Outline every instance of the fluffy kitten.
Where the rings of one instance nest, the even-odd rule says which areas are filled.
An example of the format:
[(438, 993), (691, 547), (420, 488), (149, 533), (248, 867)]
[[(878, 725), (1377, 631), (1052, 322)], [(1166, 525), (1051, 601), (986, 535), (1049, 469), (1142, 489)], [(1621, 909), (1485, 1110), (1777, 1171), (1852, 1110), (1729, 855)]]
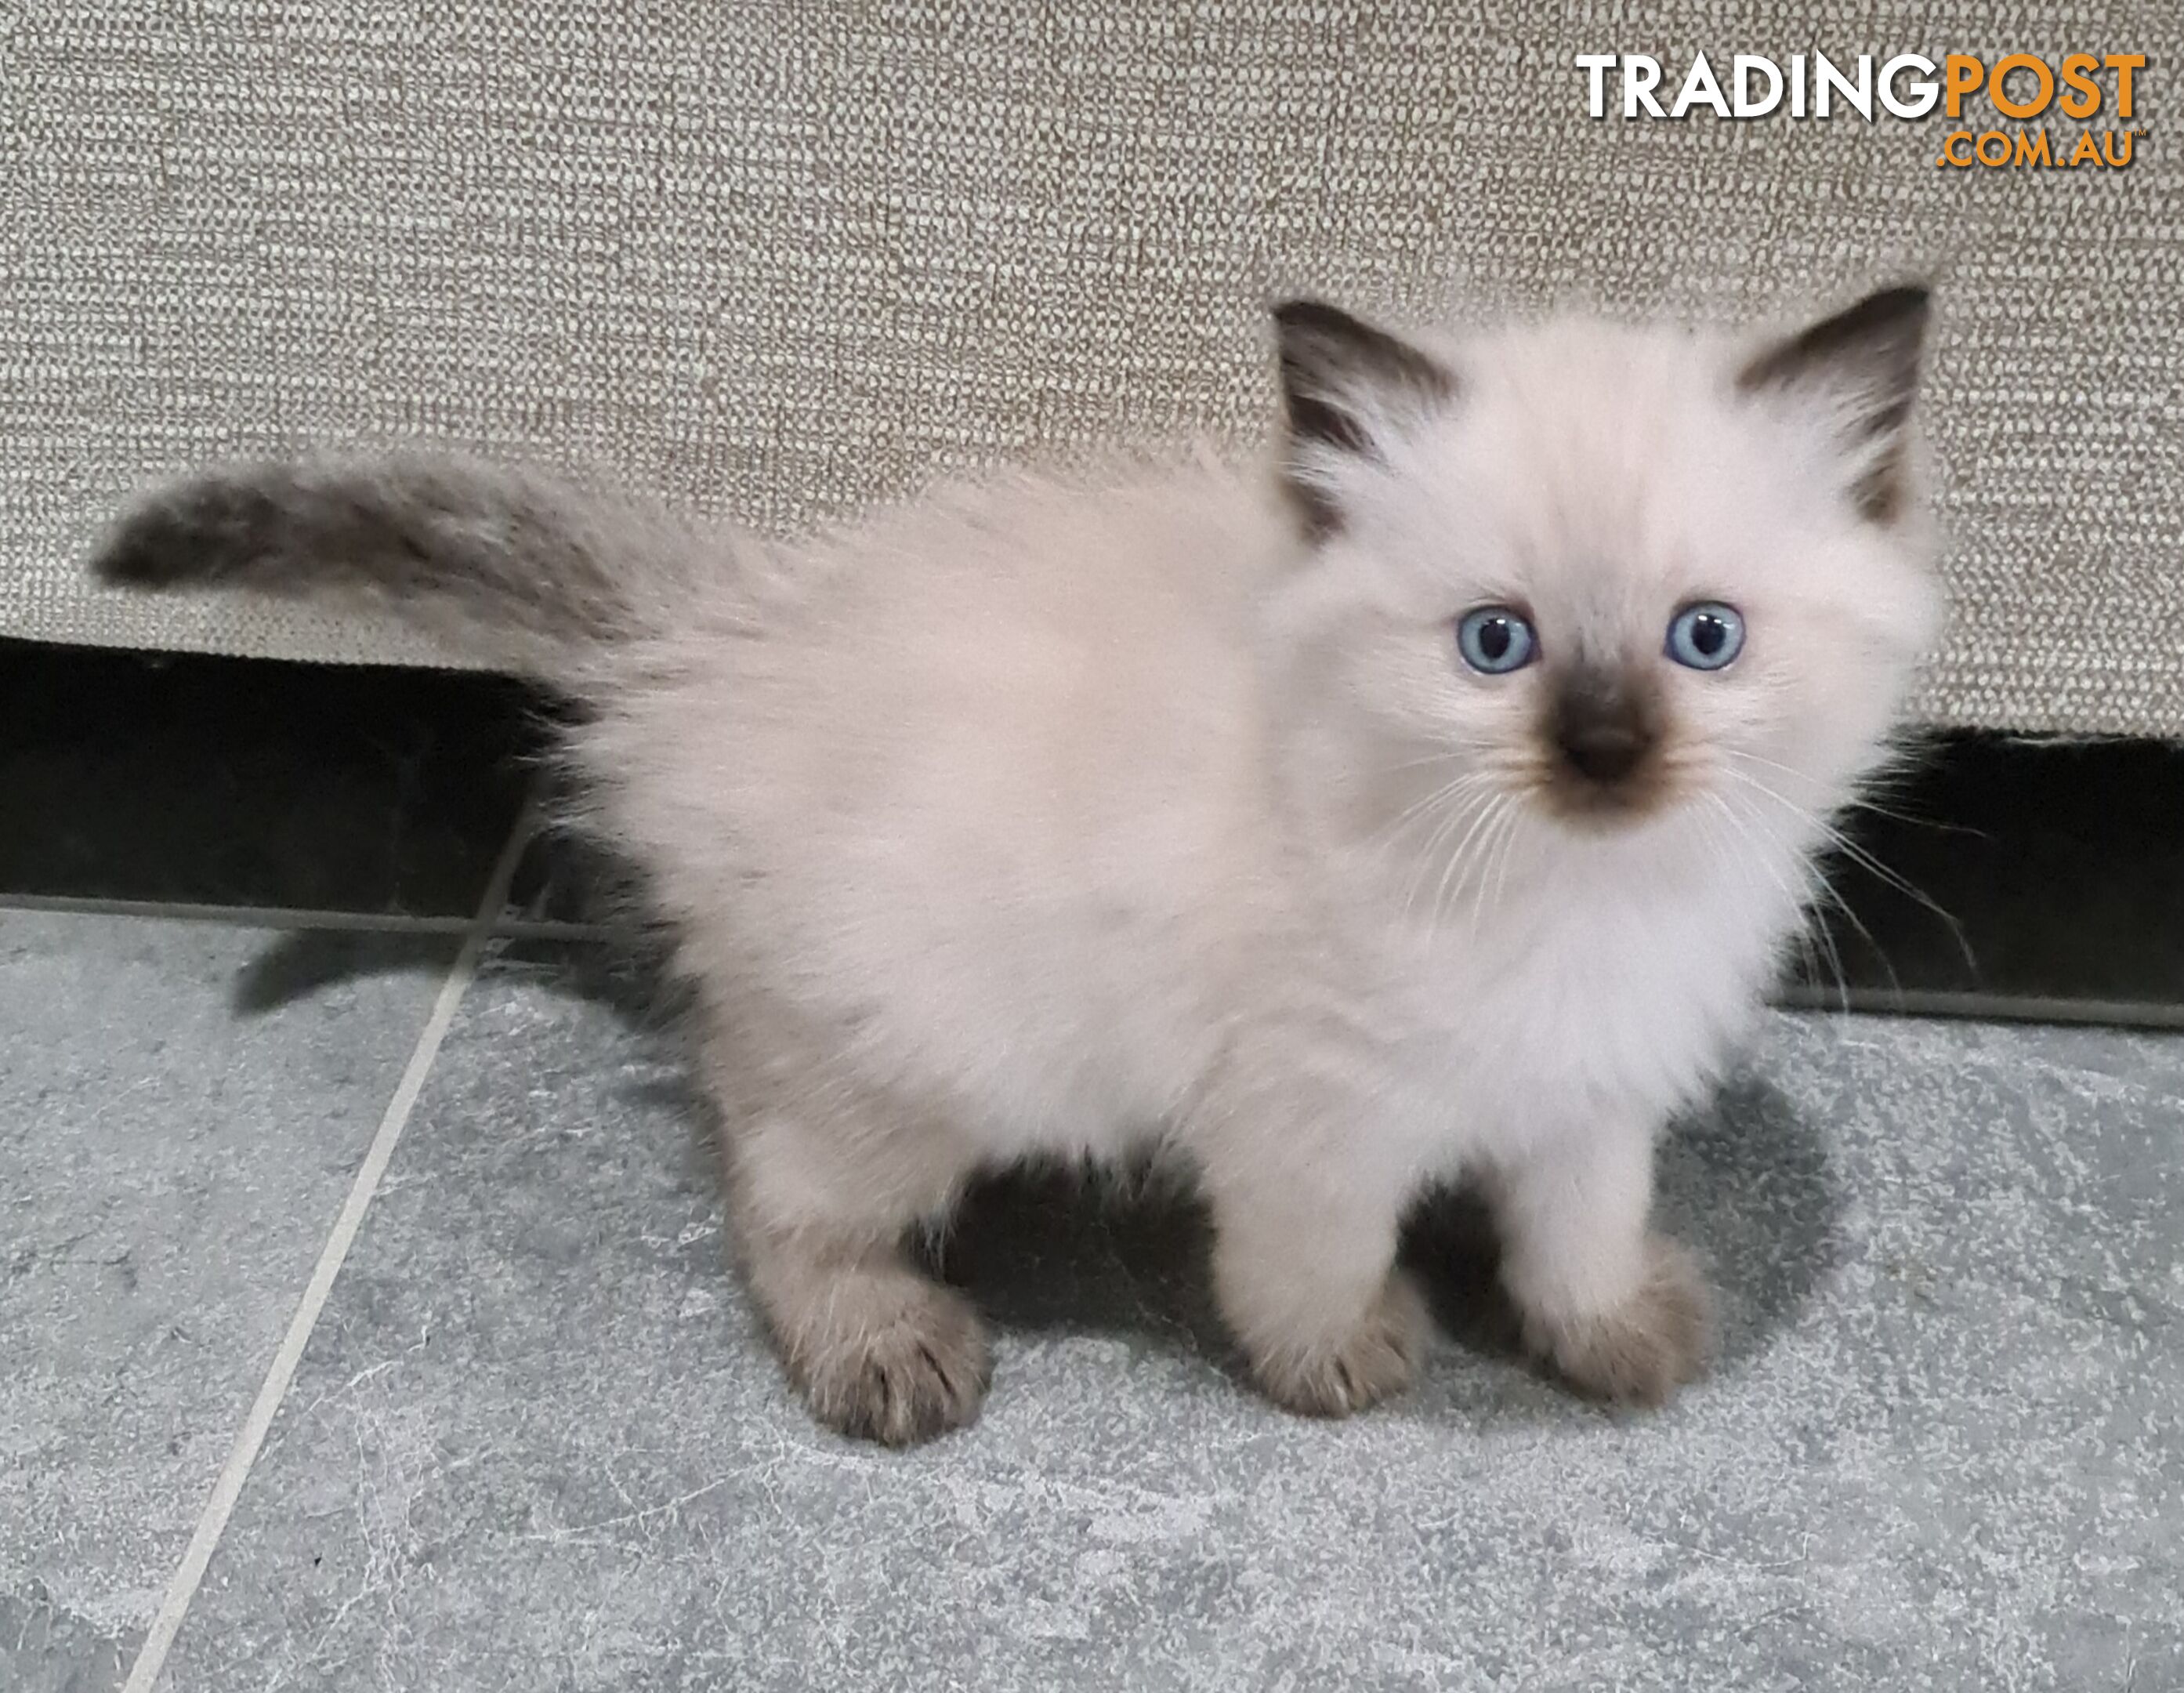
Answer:
[(703, 1003), (705, 1078), (722, 1106), (736, 1245), (791, 1376), (822, 1419), (846, 1432), (905, 1444), (967, 1422), (987, 1390), (989, 1346), (977, 1312), (905, 1255), (908, 1226), (944, 1211), (974, 1171), (1035, 1154), (1108, 1159), (1153, 1143), (1182, 1157), (1211, 1201), (1217, 1299), (1264, 1391), (1298, 1411), (1346, 1414), (1403, 1388), (1425, 1343), (1424, 1307), (1394, 1262), (1399, 1220), (1424, 1183), (1467, 1171), (1494, 1205), (1528, 1345), (1584, 1390), (1657, 1401), (1701, 1366), (1708, 1300), (1689, 1256), (1647, 1226), (1654, 1137), (1716, 1078), (1801, 920), (1825, 817), (1872, 768), (1938, 610), (1906, 434), (1928, 307), (1923, 289), (1895, 288), (1791, 337), (1758, 342), (1572, 321), (1467, 338), (1395, 335), (1311, 301), (1275, 312), (1286, 418), (1270, 466), (1185, 462), (1103, 475), (990, 480), (795, 546), (701, 529), (526, 474), (426, 455), (229, 468), (180, 484), (128, 515), (96, 563), (110, 583), (367, 595), (589, 704), (571, 744), (607, 834), (647, 869)]

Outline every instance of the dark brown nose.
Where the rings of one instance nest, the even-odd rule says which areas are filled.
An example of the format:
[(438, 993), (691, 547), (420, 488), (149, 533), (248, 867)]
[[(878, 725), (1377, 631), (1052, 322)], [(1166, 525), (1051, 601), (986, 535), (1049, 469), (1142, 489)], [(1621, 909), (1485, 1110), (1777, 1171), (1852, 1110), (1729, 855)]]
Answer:
[(1552, 742), (1567, 769), (1598, 788), (1610, 788), (1628, 783), (1651, 755), (1659, 736), (1656, 716), (1646, 688), (1613, 671), (1581, 666), (1565, 676), (1554, 697), (1550, 727)]
[(1633, 724), (1608, 721), (1594, 721), (1565, 725), (1557, 737), (1558, 748), (1566, 760), (1581, 776), (1602, 784), (1617, 782), (1629, 776), (1644, 757), (1650, 739)]

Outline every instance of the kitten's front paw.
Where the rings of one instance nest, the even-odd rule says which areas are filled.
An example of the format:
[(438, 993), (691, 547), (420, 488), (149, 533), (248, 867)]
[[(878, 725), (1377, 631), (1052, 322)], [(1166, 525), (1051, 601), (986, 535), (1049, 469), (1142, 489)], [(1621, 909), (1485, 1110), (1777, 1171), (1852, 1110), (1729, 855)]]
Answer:
[(1367, 1408), (1408, 1388), (1418, 1361), (1424, 1352), (1430, 1325), (1426, 1305), (1414, 1282), (1401, 1271), (1390, 1273), (1379, 1295), (1362, 1321), (1338, 1343), (1301, 1349), (1253, 1359), (1253, 1374), (1264, 1393), (1284, 1408), (1309, 1416), (1340, 1416)]
[(897, 1447), (916, 1444), (971, 1423), (977, 1417), (990, 1378), (990, 1356), (983, 1327), (973, 1307), (958, 1293), (920, 1278), (900, 1276), (881, 1278), (845, 1277), (829, 1311), (833, 1332), (790, 1359), (791, 1372), (816, 1416), (844, 1434)]
[(1663, 1236), (1652, 1236), (1646, 1243), (1646, 1273), (1637, 1288), (1621, 1305), (1602, 1313), (1573, 1316), (1525, 1311), (1523, 1323), (1526, 1346), (1582, 1393), (1618, 1403), (1658, 1406), (1701, 1372), (1708, 1355), (1712, 1331), (1710, 1293), (1688, 1249)]

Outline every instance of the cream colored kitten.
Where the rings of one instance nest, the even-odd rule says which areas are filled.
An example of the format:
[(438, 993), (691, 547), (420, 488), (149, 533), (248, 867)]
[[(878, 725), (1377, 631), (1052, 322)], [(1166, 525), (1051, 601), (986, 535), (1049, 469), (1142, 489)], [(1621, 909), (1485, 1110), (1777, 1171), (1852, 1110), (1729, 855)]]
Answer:
[(1345, 1414), (1403, 1388), (1425, 1343), (1423, 1303), (1394, 1263), (1399, 1220), (1424, 1183), (1469, 1171), (1493, 1202), (1528, 1344), (1583, 1389), (1657, 1401), (1700, 1366), (1708, 1300), (1689, 1257), (1647, 1226), (1653, 1143), (1667, 1118), (1708, 1092), (1799, 926), (1825, 818), (1874, 765), (1937, 609), (1905, 433), (1927, 310), (1922, 289), (1886, 291), (1794, 337), (1758, 343), (1571, 321), (1468, 338), (1394, 336), (1316, 302), (1276, 311), (1286, 420), (1272, 468), (1188, 462), (1101, 476), (994, 479), (794, 547), (694, 528), (524, 474), (431, 456), (232, 468), (181, 484), (130, 515), (97, 563), (114, 583), (370, 595), (589, 703), (572, 744), (606, 834), (648, 869), (704, 1003), (705, 1078), (723, 1108), (737, 1246), (794, 1381), (829, 1424), (894, 1444), (925, 1439), (974, 1417), (989, 1382), (989, 1347), (977, 1312), (905, 1254), (905, 1229), (946, 1210), (974, 1171), (1037, 1154), (1106, 1159), (1156, 1144), (1189, 1164), (1212, 1207), (1218, 1301), (1265, 1391), (1299, 1411)]

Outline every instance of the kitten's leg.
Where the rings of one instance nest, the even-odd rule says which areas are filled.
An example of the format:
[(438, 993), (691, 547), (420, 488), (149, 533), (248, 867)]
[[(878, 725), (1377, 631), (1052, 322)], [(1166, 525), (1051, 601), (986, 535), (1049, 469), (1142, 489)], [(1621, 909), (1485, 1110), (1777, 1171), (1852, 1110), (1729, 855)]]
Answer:
[[(847, 1434), (900, 1447), (932, 1438), (975, 1420), (990, 1377), (985, 1329), (972, 1304), (919, 1269), (904, 1247), (911, 1226), (944, 1213), (956, 1196), (972, 1162), (959, 1139), (911, 1108), (861, 1092), (838, 1077), (817, 1073), (762, 1104), (749, 1098), (749, 1076), (721, 1079), (727, 1105), (744, 1108), (724, 1126), (733, 1234), (746, 1282), (772, 1333), (789, 1377), (819, 1420)], [(778, 1048), (767, 1066), (778, 1072)]]
[(1213, 1210), (1215, 1288), (1223, 1317), (1240, 1344), (1261, 1389), (1285, 1408), (1311, 1415), (1342, 1416), (1367, 1407), (1408, 1387), (1430, 1331), (1424, 1300), (1407, 1275), (1394, 1267), (1399, 1228), (1408, 1193), (1408, 1181), (1345, 1151), (1329, 1115), (1283, 1109), (1278, 1118), (1263, 1099), (1247, 1136), (1220, 1137), (1200, 1153), (1205, 1187)]
[(1526, 1345), (1581, 1390), (1613, 1400), (1658, 1405), (1700, 1372), (1709, 1341), (1710, 1299), (1703, 1281), (1686, 1249), (1647, 1227), (1652, 1193), (1652, 1133), (1646, 1125), (1612, 1123), (1547, 1137), (1486, 1169), (1486, 1185), (1503, 1239), (1503, 1280), (1521, 1315)]

